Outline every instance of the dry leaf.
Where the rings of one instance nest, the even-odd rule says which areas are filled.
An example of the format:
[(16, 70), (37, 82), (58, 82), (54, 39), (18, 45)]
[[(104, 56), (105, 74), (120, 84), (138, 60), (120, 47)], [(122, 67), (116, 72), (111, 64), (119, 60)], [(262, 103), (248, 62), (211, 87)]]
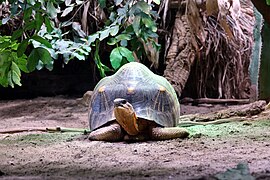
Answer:
[(211, 16), (212, 15), (217, 16), (219, 12), (218, 0), (206, 0), (206, 8), (207, 16)]
[(229, 39), (233, 39), (233, 37), (234, 37), (230, 28), (230, 27), (225, 19), (221, 19), (219, 20), (220, 24), (224, 30)]

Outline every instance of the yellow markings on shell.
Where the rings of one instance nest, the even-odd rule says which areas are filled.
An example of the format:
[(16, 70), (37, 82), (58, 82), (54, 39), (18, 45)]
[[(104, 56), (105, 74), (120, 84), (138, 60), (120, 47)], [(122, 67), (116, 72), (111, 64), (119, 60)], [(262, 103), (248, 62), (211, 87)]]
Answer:
[(127, 94), (134, 94), (135, 92), (134, 93), (135, 89), (134, 87), (128, 87), (127, 90)]
[(99, 93), (101, 93), (105, 91), (105, 86), (101, 86), (98, 90)]
[(165, 95), (163, 94), (166, 93), (166, 88), (164, 86), (158, 85), (159, 87), (158, 92), (154, 101), (154, 109), (157, 109), (159, 111), (164, 112), (164, 107), (161, 96)]
[(165, 92), (166, 90), (167, 89), (163, 86), (160, 86), (159, 89), (160, 92)]

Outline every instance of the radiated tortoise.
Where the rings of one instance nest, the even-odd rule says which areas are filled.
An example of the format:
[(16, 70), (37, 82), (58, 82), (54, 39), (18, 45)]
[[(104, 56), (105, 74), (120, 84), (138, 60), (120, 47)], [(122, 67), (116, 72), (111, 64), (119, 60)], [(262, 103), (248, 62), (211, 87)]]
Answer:
[(116, 141), (127, 140), (163, 140), (177, 138), (186, 138), (189, 134), (186, 129), (182, 128), (176, 127), (180, 113), (180, 106), (175, 91), (169, 82), (163, 77), (155, 74), (144, 65), (136, 62), (131, 62), (121, 67), (114, 75), (103, 78), (96, 86), (90, 99), (89, 112), (89, 120), (91, 132), (89, 135), (90, 140)]

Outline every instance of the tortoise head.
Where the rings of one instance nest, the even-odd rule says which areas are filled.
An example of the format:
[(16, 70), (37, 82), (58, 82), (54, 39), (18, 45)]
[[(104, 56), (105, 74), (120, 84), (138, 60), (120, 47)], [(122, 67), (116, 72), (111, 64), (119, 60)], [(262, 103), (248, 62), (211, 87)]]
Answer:
[(136, 113), (135, 112), (132, 105), (125, 99), (119, 98), (118, 98), (114, 100), (114, 113), (116, 120), (129, 135), (137, 135), (139, 132), (137, 121)]

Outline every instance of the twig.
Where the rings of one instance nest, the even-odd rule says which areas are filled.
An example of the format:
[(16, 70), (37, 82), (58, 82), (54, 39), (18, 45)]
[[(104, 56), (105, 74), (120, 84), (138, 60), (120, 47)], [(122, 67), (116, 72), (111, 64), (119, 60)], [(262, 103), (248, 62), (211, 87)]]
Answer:
[(11, 134), (25, 132), (31, 132), (35, 131), (48, 132), (80, 132), (84, 134), (86, 134), (90, 132), (90, 130), (88, 129), (73, 128), (57, 127), (27, 127), (23, 128), (18, 128), (10, 129), (0, 130), (0, 134)]
[(250, 100), (248, 99), (222, 99), (206, 98), (193, 99), (191, 98), (185, 98), (181, 100), (181, 103), (189, 103), (202, 104), (206, 103), (204, 104), (227, 104), (225, 103), (234, 104), (245, 104), (250, 103)]
[(198, 125), (204, 125), (202, 126), (209, 125), (214, 125), (226, 123), (235, 122), (240, 122), (248, 119), (240, 117), (231, 117), (233, 118), (220, 119), (212, 121), (207, 122), (203, 122), (189, 121), (185, 121), (179, 122), (177, 126), (182, 127), (188, 127)]

